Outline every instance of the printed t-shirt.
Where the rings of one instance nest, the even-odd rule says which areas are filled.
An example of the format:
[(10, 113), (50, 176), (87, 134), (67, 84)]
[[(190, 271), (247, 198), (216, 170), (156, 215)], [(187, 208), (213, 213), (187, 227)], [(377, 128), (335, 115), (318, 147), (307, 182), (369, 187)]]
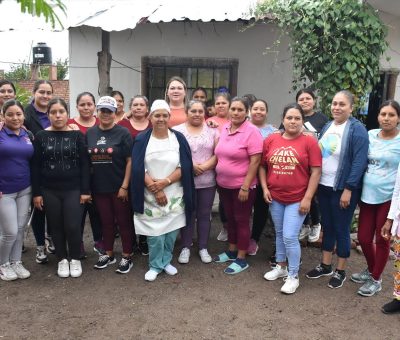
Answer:
[[(189, 145), (191, 150), (193, 163), (198, 164), (202, 164), (213, 156), (214, 152), (214, 145), (215, 141), (219, 134), (217, 129), (208, 127), (206, 124), (203, 124), (203, 128), (200, 134), (196, 135), (190, 134), (187, 129), (186, 123), (184, 123), (175, 127), (174, 126), (174, 130), (181, 132), (185, 137)], [(211, 169), (206, 171), (200, 175), (194, 177), (195, 189), (212, 187), (216, 185), (215, 176), (215, 170)]]
[(28, 134), (24, 129), (20, 129), (19, 135), (17, 135), (6, 127), (4, 126), (0, 131), (0, 192), (7, 194), (18, 192), (26, 188), (31, 184), (30, 169), (30, 160), (34, 154), (34, 149)]
[(368, 132), (369, 138), (368, 166), (363, 178), (363, 185), (361, 199), (364, 202), (370, 204), (380, 204), (391, 200), (395, 183), (396, 175), (400, 159), (400, 133), (395, 138), (388, 140), (383, 139), (377, 136), (382, 129), (373, 129)]
[(260, 127), (258, 128), (263, 138), (263, 139), (267, 138), (270, 134), (278, 130), (270, 124), (265, 125), (267, 126)]
[[(215, 153), (218, 159), (218, 162), (216, 168), (217, 177), (216, 177), (218, 185), (224, 188), (231, 189), (236, 189), (241, 187), (247, 174), (250, 162), (250, 156), (262, 153), (262, 144), (263, 140), (258, 128), (246, 120), (242, 124), (234, 133), (230, 133), (231, 123), (226, 124), (222, 130), (218, 143), (215, 149)], [(257, 177), (256, 175), (249, 187), (254, 187), (257, 183)]]
[[(75, 118), (71, 118), (68, 120), (68, 124), (76, 124), (81, 132), (85, 135), (87, 131), (90, 127), (87, 127), (82, 125), (75, 120)], [(95, 124), (93, 126), (97, 125), (99, 124), (99, 120), (96, 116), (95, 119)]]
[(168, 123), (169, 128), (170, 127), (173, 127), (181, 124), (187, 121), (187, 116), (184, 108), (174, 109), (176, 108), (171, 108), (170, 111), (170, 119)]
[(264, 142), (263, 157), (262, 164), (267, 167), (267, 185), (273, 199), (282, 203), (294, 203), (302, 200), (307, 189), (310, 176), (310, 167), (321, 167), (321, 153), (317, 141), (314, 137), (301, 134), (297, 137), (293, 139), (284, 139), (281, 134), (271, 134)]
[(317, 137), (321, 131), (323, 127), (328, 121), (328, 120), (327, 116), (320, 112), (314, 112), (313, 114), (309, 116), (305, 116), (304, 123), (305, 128), (309, 131), (316, 133)]
[(126, 157), (131, 157), (132, 147), (132, 137), (127, 129), (118, 125), (114, 125), (111, 129), (103, 130), (96, 126), (88, 129), (86, 136), (89, 155), (93, 171), (92, 183), (94, 193), (113, 193), (117, 192), (122, 184), (125, 175), (126, 161)]
[(322, 155), (322, 173), (320, 181), (320, 184), (330, 187), (333, 187), (337, 170), (339, 164), (342, 142), (343, 134), (348, 121), (337, 126), (333, 121), (328, 130), (324, 134), (320, 140), (319, 143)]

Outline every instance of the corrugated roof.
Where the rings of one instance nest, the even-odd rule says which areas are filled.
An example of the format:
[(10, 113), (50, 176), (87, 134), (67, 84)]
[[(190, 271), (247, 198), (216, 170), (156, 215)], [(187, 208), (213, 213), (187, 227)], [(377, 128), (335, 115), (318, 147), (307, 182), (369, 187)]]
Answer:
[[(135, 28), (137, 24), (146, 22), (155, 23), (187, 20), (207, 22), (212, 21), (226, 21), (248, 20), (254, 17), (251, 13), (251, 9), (255, 7), (256, 0), (152, 0), (122, 0), (106, 1), (95, 1), (86, 3), (88, 9), (80, 13), (86, 13), (85, 17), (70, 21), (69, 27), (77, 27), (85, 25), (95, 27), (100, 27), (106, 31), (118, 31)], [(73, 6), (68, 9), (74, 11)]]

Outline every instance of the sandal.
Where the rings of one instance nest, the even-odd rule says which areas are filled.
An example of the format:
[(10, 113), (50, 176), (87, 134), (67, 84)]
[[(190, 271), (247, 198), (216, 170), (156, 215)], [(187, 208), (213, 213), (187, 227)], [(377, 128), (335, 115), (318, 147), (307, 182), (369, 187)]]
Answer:
[(236, 257), (233, 258), (228, 256), (227, 252), (224, 252), (218, 255), (214, 258), (214, 262), (219, 263), (224, 263), (230, 261), (235, 261)]
[(246, 267), (243, 267), (237, 263), (236, 262), (232, 262), (224, 271), (224, 273), (231, 275), (234, 275), (239, 273), (249, 268), (249, 264), (247, 262), (245, 266)]

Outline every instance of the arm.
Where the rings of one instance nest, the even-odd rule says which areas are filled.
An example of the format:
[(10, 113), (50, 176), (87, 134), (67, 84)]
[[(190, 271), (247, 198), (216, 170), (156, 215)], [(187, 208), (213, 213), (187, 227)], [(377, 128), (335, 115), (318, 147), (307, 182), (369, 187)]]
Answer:
[(40, 135), (36, 137), (33, 144), (34, 146), (34, 153), (33, 157), (31, 161), (31, 172), (32, 190), (33, 202), (35, 207), (39, 210), (43, 210), (43, 200), (41, 188), (41, 165), (43, 161), (42, 159), (41, 144), (40, 139), (41, 141)]
[[(148, 190), (154, 194), (158, 192), (158, 191), (162, 191), (164, 188), (173, 183), (178, 182), (181, 178), (181, 169), (182, 168), (178, 167), (169, 175), (166, 178), (162, 179), (157, 179), (151, 178), (146, 172), (145, 179), (145, 184)], [(146, 176), (150, 178), (151, 179), (151, 183), (149, 179), (148, 181), (147, 179), (148, 183), (146, 183)]]
[(87, 150), (87, 146), (86, 144), (84, 135), (80, 132), (78, 134), (78, 148), (79, 152), (80, 172), (80, 188), (81, 192), (80, 199), (80, 203), (83, 204), (91, 201), (90, 188), (90, 177), (89, 158)]
[(272, 197), (268, 189), (267, 185), (266, 168), (262, 165), (260, 165), (258, 173), (259, 175), (259, 180), (263, 190), (264, 201), (265, 199), (266, 203), (271, 203), (272, 201)]
[(125, 202), (128, 201), (128, 189), (130, 181), (131, 169), (131, 157), (127, 157), (126, 160), (125, 174), (124, 177), (121, 187), (119, 189), (117, 196), (119, 198), (123, 201)]
[(261, 158), (261, 153), (257, 154), (255, 154), (250, 156), (250, 162), (246, 177), (245, 178), (243, 183), (239, 191), (238, 197), (239, 201), (243, 202), (248, 200), (249, 190), (249, 188), (257, 173)]
[(200, 164), (197, 164), (193, 163), (193, 166), (196, 177), (202, 174), (206, 171), (209, 170), (214, 169), (217, 163), (217, 159), (215, 155), (214, 155), (206, 161)]
[(400, 184), (400, 165), (396, 176), (396, 180), (391, 202), (390, 209), (388, 213), (387, 219), (385, 223), (382, 228), (381, 233), (382, 237), (387, 240), (390, 239), (390, 233), (395, 216), (399, 206)]
[(303, 198), (300, 203), (299, 210), (300, 213), (305, 215), (305, 214), (309, 213), (312, 199), (317, 189), (321, 175), (321, 167), (311, 167), (310, 172), (311, 172), (306, 192)]

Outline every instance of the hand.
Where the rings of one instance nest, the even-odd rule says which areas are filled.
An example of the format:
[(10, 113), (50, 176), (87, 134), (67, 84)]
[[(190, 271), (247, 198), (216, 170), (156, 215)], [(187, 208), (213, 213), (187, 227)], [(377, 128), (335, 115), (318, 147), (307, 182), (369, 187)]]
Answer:
[(162, 190), (161, 190), (154, 194), (157, 203), (158, 205), (163, 206), (167, 205), (168, 201), (168, 200), (165, 194)]
[(350, 190), (346, 189), (345, 188), (340, 198), (340, 207), (343, 209), (347, 209), (350, 204), (351, 196), (352, 192)]
[(92, 199), (91, 195), (80, 195), (80, 204), (91, 203), (92, 203)]
[(169, 185), (169, 183), (167, 179), (153, 179), (154, 182), (147, 186), (147, 188), (151, 193), (155, 194), (160, 191), (162, 191), (165, 187)]
[(41, 196), (37, 196), (33, 198), (33, 203), (36, 209), (37, 209), (41, 211), (43, 210), (44, 203), (43, 202), (43, 197)]
[(68, 127), (72, 129), (73, 130), (80, 130), (78, 125), (74, 123), (70, 123), (72, 124), (68, 124)]
[(219, 124), (213, 120), (208, 120), (207, 122), (207, 126), (211, 127), (212, 128), (218, 128)]
[(301, 200), (299, 208), (299, 213), (303, 215), (305, 215), (309, 213), (311, 204), (311, 200), (305, 197)]
[(272, 203), (272, 197), (270, 191), (267, 189), (263, 189), (263, 196), (266, 203)]
[(240, 202), (246, 202), (248, 199), (249, 193), (249, 189), (246, 191), (242, 190), (241, 188), (239, 191), (238, 198)]
[(119, 189), (119, 190), (117, 194), (117, 198), (121, 199), (123, 202), (127, 202), (128, 200), (128, 190), (127, 190), (120, 188)]
[(194, 173), (197, 177), (198, 176), (204, 173), (204, 170), (200, 164), (193, 164)]
[(389, 240), (391, 238), (391, 234), (390, 233), (393, 221), (391, 220), (386, 220), (385, 224), (382, 226), (381, 231), (381, 235), (385, 240)]

